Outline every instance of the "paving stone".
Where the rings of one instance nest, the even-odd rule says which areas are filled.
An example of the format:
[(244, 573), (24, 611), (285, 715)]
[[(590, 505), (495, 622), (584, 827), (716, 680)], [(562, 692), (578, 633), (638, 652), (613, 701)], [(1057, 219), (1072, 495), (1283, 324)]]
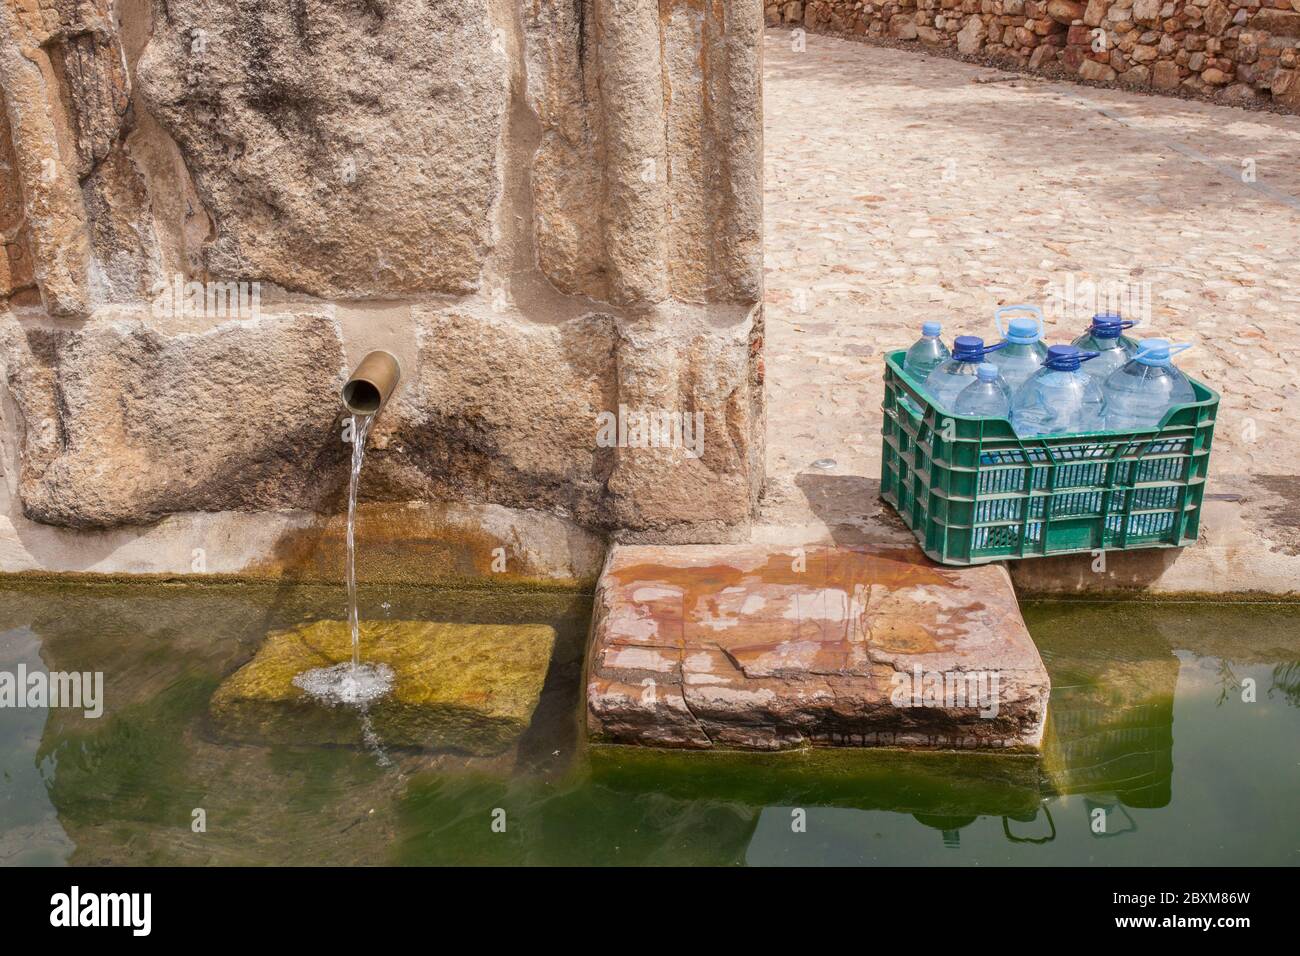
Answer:
[[(1300, 347), (1293, 322), (1300, 299), (1295, 262), (1300, 196), (1300, 118), (1040, 80), (975, 84), (988, 68), (809, 33), (798, 53), (785, 30), (768, 32), (765, 53), (767, 482), (760, 525), (775, 544), (798, 542), (791, 529), (817, 525), (857, 539), (906, 541), (909, 535), (878, 503), (883, 352), (911, 344), (924, 320), (940, 319), (947, 339), (964, 332), (995, 338), (992, 315), (997, 306), (1028, 302), (1046, 307), (1048, 341), (1067, 341), (1083, 330), (1088, 287), (1129, 289), (1149, 307), (1149, 320), (1136, 332), (1194, 343), (1179, 365), (1222, 393), (1210, 472), (1211, 488), (1229, 489), (1235, 476), (1294, 474), (1300, 450)], [(1076, 305), (1064, 308), (1065, 291), (1073, 283)], [(835, 460), (827, 471), (810, 467), (818, 459)], [(1206, 581), (1207, 589), (1230, 589), (1231, 582)]]

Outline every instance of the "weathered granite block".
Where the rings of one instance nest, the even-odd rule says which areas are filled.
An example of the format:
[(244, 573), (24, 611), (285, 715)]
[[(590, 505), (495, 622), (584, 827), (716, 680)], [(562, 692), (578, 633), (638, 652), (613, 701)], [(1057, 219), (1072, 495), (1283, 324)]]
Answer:
[[(362, 661), (389, 666), (395, 675), (392, 691), (367, 709), (372, 731), (380, 744), (492, 754), (507, 750), (528, 727), (541, 693), (555, 641), (554, 629), (544, 625), (497, 625), (410, 621), (361, 623)], [(360, 745), (364, 742), (361, 711), (348, 706), (328, 706), (306, 695), (293, 681), (294, 677), (312, 669), (332, 666), (351, 659), (351, 639), (347, 622), (329, 620), (271, 633), (257, 655), (219, 686), (210, 703), (213, 719), (222, 732), (237, 739), (301, 745)]]
[[(0, 509), (22, 536), (29, 521), (88, 534), (202, 512), (337, 511), (348, 451), (340, 439), (338, 379), (365, 352), (382, 346), (400, 357), (404, 381), (374, 432), (363, 493), (371, 501), (466, 504), (543, 511), (597, 534), (651, 542), (744, 540), (763, 480), (761, 9), (748, 3), (662, 4), (655, 1), (508, 4), (419, 0), (356, 4), (176, 0), (168, 3), (88, 1), (0, 6), (0, 448), (11, 483)], [(599, 421), (613, 415), (702, 422), (699, 445), (601, 439)], [(256, 303), (231, 312), (215, 300), (227, 284), (256, 289)]]
[(1051, 683), (1023, 622), (1007, 574), (1001, 567), (954, 569), (937, 566), (912, 547), (782, 549), (757, 545), (675, 547), (618, 547), (609, 556), (597, 595), (587, 678), (588, 729), (595, 740), (666, 747), (775, 750), (807, 745), (961, 748), (1038, 748)]

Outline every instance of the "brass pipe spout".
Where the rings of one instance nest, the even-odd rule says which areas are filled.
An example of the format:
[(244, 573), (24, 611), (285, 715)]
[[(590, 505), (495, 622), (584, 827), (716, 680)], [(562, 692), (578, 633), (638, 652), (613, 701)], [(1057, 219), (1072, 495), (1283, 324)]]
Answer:
[(342, 404), (354, 415), (376, 415), (387, 402), (397, 387), (401, 376), (401, 370), (397, 359), (387, 351), (377, 350), (367, 354), (356, 367), (341, 390)]

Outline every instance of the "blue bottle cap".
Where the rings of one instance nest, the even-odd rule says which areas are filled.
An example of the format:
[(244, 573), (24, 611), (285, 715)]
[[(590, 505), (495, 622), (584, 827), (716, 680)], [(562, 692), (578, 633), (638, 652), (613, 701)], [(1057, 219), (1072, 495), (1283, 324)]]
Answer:
[(976, 374), (979, 381), (984, 382), (991, 382), (996, 380), (999, 376), (999, 371), (997, 366), (991, 363), (982, 363), (977, 366)]
[(1172, 355), (1191, 347), (1185, 344), (1175, 345), (1170, 343), (1168, 339), (1150, 338), (1138, 341), (1138, 350), (1134, 358), (1145, 365), (1161, 365), (1169, 363)]
[(1015, 344), (1032, 344), (1039, 340), (1039, 324), (1035, 319), (1027, 318), (1018, 318), (1010, 321), (1005, 336), (1008, 341)]
[(1097, 357), (1098, 352), (1085, 352), (1072, 345), (1055, 345), (1048, 348), (1048, 356), (1044, 364), (1053, 370), (1066, 371), (1071, 371), (1079, 369), (1082, 362)]
[(1147, 338), (1137, 342), (1138, 354), (1148, 353), (1154, 357), (1159, 357), (1162, 352), (1167, 359), (1170, 345), (1168, 339), (1156, 338)]
[(922, 330), (923, 334), (927, 336), (936, 336), (940, 334), (941, 330), (941, 323), (937, 321), (927, 321), (923, 323)]
[(1092, 317), (1090, 329), (1091, 334), (1097, 338), (1114, 338), (1119, 337), (1124, 329), (1130, 328), (1136, 323), (1123, 319), (1119, 313), (1098, 313)]
[(982, 362), (984, 351), (984, 343), (982, 338), (975, 336), (964, 335), (954, 338), (953, 358), (959, 361)]

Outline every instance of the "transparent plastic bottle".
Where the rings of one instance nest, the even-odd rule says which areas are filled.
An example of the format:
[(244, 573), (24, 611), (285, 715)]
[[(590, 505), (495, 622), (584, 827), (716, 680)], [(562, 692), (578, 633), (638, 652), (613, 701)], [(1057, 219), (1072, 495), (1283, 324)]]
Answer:
[(976, 364), (976, 378), (957, 395), (953, 407), (954, 414), (984, 418), (1006, 419), (1009, 415), (1012, 392), (1008, 385), (1002, 377), (998, 367), (990, 362)]
[(1105, 427), (1109, 430), (1133, 431), (1157, 428), (1170, 408), (1196, 401), (1192, 385), (1185, 375), (1172, 364), (1171, 356), (1187, 349), (1190, 345), (1172, 345), (1165, 339), (1146, 339), (1139, 342), (1136, 357), (1112, 373), (1103, 384), (1106, 406)]
[(1089, 330), (1074, 340), (1073, 345), (1083, 350), (1098, 352), (1098, 358), (1084, 367), (1089, 375), (1103, 381), (1114, 371), (1136, 356), (1137, 346), (1135, 341), (1122, 334), (1123, 330), (1133, 327), (1137, 322), (1123, 319), (1118, 313), (1100, 313), (1093, 316)]
[(926, 321), (922, 327), (922, 336), (908, 349), (904, 361), (904, 371), (918, 383), (924, 383), (931, 371), (950, 357), (950, 351), (940, 338), (941, 324), (936, 321)]
[[(989, 361), (998, 367), (1004, 380), (1013, 393), (1030, 377), (1038, 371), (1047, 357), (1047, 345), (1042, 341), (1043, 321), (1041, 310), (1036, 307), (1027, 305), (1005, 306), (994, 311), (995, 324), (1006, 342), (1006, 346), (990, 357)], [(1033, 318), (1024, 317), (1012, 319), (1004, 329), (1001, 316), (1012, 311), (1027, 311), (1033, 313)]]
[(977, 366), (984, 363), (984, 355), (1004, 347), (1005, 342), (986, 347), (981, 337), (973, 336), (958, 336), (954, 341), (952, 356), (933, 370), (925, 381), (924, 388), (942, 411), (953, 412), (953, 404), (958, 394), (975, 379)]
[(1098, 352), (1084, 352), (1073, 346), (1050, 346), (1045, 366), (1027, 381), (1013, 397), (1010, 421), (1019, 437), (1066, 434), (1101, 430), (1104, 426), (1105, 401), (1100, 382), (1082, 370), (1082, 363), (1095, 359)]

